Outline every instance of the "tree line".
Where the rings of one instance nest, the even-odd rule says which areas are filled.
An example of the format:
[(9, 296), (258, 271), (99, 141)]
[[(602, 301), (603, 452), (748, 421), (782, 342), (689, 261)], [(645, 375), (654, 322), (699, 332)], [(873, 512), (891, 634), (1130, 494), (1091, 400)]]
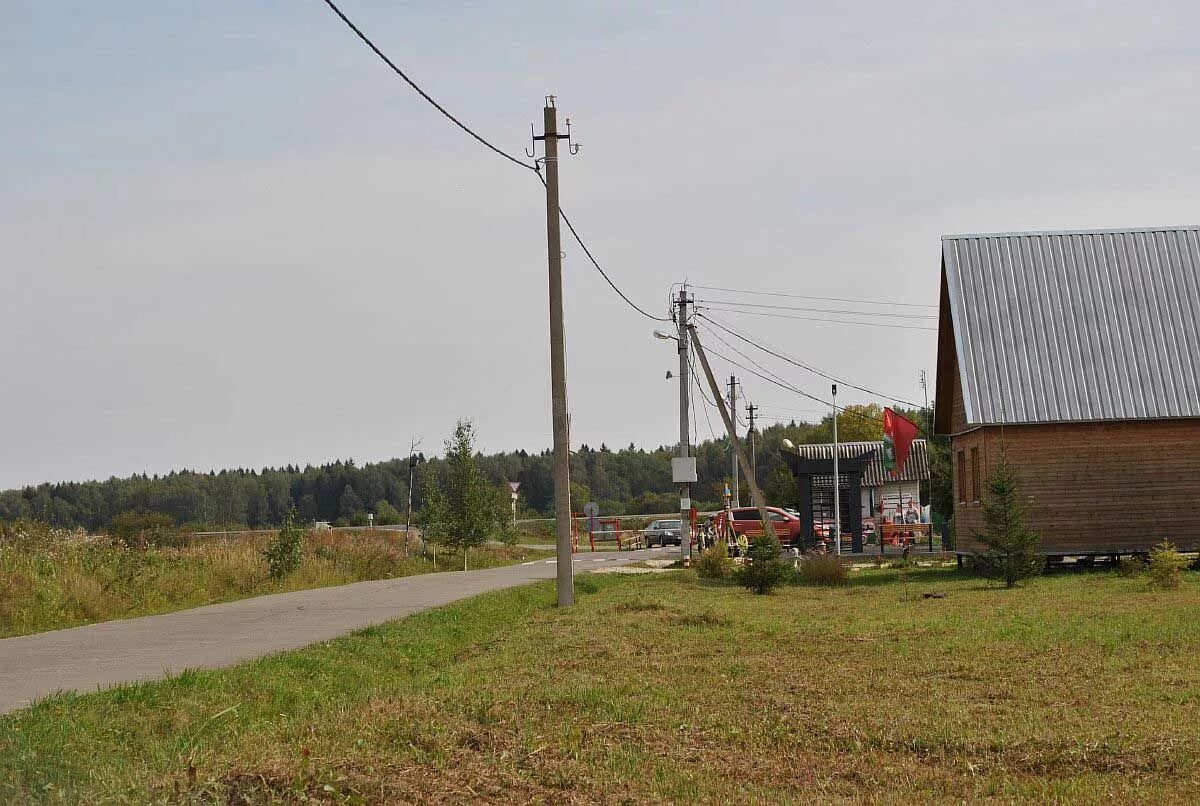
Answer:
[[(403, 522), (407, 502), (409, 469), (407, 457), (360, 465), (349, 459), (316, 466), (210, 471), (174, 471), (162, 476), (141, 474), (102, 481), (48, 483), (0, 492), (0, 521), (34, 519), (65, 528), (105, 529), (125, 513), (159, 513), (170, 517), (176, 526), (199, 530), (230, 528), (267, 528), (279, 526), (292, 511), (299, 522), (325, 521), (348, 525), (364, 525), (370, 512), (378, 524)], [(677, 452), (674, 445), (643, 449), (631, 444), (616, 451), (603, 444), (596, 448), (583, 444), (571, 457), (572, 502), (578, 509), (587, 501), (597, 501), (603, 513), (640, 514), (671, 512), (678, 508), (677, 488), (671, 481), (670, 458)], [(532, 453), (521, 450), (474, 456), (480, 473), (490, 485), (519, 480), (521, 514), (533, 517), (553, 513), (553, 479), (551, 450)], [(756, 437), (757, 479), (774, 503), (794, 499), (781, 453), (784, 438), (800, 445), (832, 441), (832, 416), (815, 423), (793, 421), (760, 428)], [(699, 482), (691, 487), (694, 501), (701, 509), (716, 508), (732, 472), (728, 440), (722, 436), (700, 441), (696, 448)], [(837, 419), (840, 440), (865, 441), (882, 439), (880, 406), (851, 406)], [(444, 458), (418, 455), (413, 484), (413, 508), (420, 511), (430, 503), (431, 492), (452, 472)], [(951, 514), (948, 441), (929, 439), (934, 477), (931, 496), (935, 511)], [(904, 412), (930, 432), (930, 410)]]

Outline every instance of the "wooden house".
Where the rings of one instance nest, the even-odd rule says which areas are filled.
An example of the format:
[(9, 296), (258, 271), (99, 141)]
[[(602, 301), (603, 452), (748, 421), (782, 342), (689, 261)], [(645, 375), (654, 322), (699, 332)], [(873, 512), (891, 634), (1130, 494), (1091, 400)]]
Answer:
[(935, 431), (951, 437), (955, 532), (960, 552), (977, 547), (972, 535), (983, 528), (981, 505), (989, 471), (1002, 448), (1018, 473), (1029, 526), (1041, 534), (1041, 550), (1048, 555), (1114, 554), (1144, 551), (1165, 538), (1186, 551), (1200, 547), (1200, 227), (947, 236), (942, 241)]

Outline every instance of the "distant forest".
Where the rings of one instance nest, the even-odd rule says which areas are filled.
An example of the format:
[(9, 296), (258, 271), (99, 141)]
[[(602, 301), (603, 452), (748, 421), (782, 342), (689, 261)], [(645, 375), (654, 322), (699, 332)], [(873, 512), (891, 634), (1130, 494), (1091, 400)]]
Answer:
[[(293, 508), (301, 522), (320, 520), (344, 524), (366, 524), (368, 512), (381, 524), (402, 521), (408, 494), (408, 463), (406, 457), (358, 466), (352, 459), (319, 466), (224, 470), (219, 472), (183, 471), (100, 481), (42, 484), (0, 493), (0, 522), (28, 518), (63, 527), (101, 530), (122, 513), (162, 513), (170, 516), (178, 526), (196, 529), (261, 528), (279, 525)], [(671, 483), (670, 457), (676, 452), (675, 445), (646, 450), (630, 445), (615, 451), (603, 444), (596, 448), (583, 445), (571, 455), (572, 503), (576, 508), (593, 499), (605, 514), (637, 514), (671, 512), (678, 507), (677, 487)], [(519, 480), (523, 516), (549, 515), (553, 509), (552, 452), (528, 453), (523, 450), (478, 456), (479, 469), (495, 484)], [(770, 500), (789, 497), (791, 481), (779, 453), (784, 437), (796, 444), (832, 441), (832, 417), (817, 423), (777, 423), (761, 429), (756, 439), (757, 475)], [(699, 483), (693, 486), (693, 499), (700, 508), (718, 507), (725, 482), (731, 477), (731, 460), (727, 438), (703, 440), (697, 447)], [(839, 438), (844, 441), (881, 439), (880, 407), (854, 405), (838, 417)], [(943, 441), (931, 441), (934, 478), (932, 497), (935, 511), (949, 514), (949, 457)], [(442, 459), (420, 457), (414, 473), (413, 508), (420, 510), (429, 485), (443, 473)], [(930, 421), (930, 410), (906, 412), (925, 427)], [(743, 484), (742, 496), (748, 504), (748, 492)]]

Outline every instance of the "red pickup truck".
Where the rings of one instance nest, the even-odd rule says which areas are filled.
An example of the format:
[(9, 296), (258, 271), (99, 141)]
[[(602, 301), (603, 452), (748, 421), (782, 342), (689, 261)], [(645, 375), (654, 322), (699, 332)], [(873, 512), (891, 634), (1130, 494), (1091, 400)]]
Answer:
[[(802, 541), (802, 522), (798, 517), (782, 509), (775, 507), (766, 507), (767, 512), (777, 537), (783, 546), (795, 545), (799, 546)], [(733, 531), (738, 535), (756, 536), (764, 533), (759, 511), (756, 507), (740, 507), (731, 510)], [(723, 534), (725, 529), (725, 512), (721, 511), (715, 514), (713, 525), (717, 534)]]

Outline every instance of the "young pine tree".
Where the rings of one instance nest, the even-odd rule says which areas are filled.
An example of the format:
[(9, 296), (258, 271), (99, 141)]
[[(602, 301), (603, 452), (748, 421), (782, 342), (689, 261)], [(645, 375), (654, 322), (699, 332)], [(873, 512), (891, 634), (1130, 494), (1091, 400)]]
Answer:
[(974, 534), (975, 540), (985, 547), (983, 551), (975, 553), (975, 564), (984, 575), (1004, 580), (1006, 589), (1014, 587), (1019, 581), (1040, 573), (1044, 561), (1036, 554), (1040, 539), (1038, 534), (1029, 530), (1025, 524), (1025, 510), (1019, 496), (1019, 481), (1017, 473), (1008, 463), (1006, 451), (1002, 445), (997, 461), (988, 475), (982, 511), (986, 532)]

